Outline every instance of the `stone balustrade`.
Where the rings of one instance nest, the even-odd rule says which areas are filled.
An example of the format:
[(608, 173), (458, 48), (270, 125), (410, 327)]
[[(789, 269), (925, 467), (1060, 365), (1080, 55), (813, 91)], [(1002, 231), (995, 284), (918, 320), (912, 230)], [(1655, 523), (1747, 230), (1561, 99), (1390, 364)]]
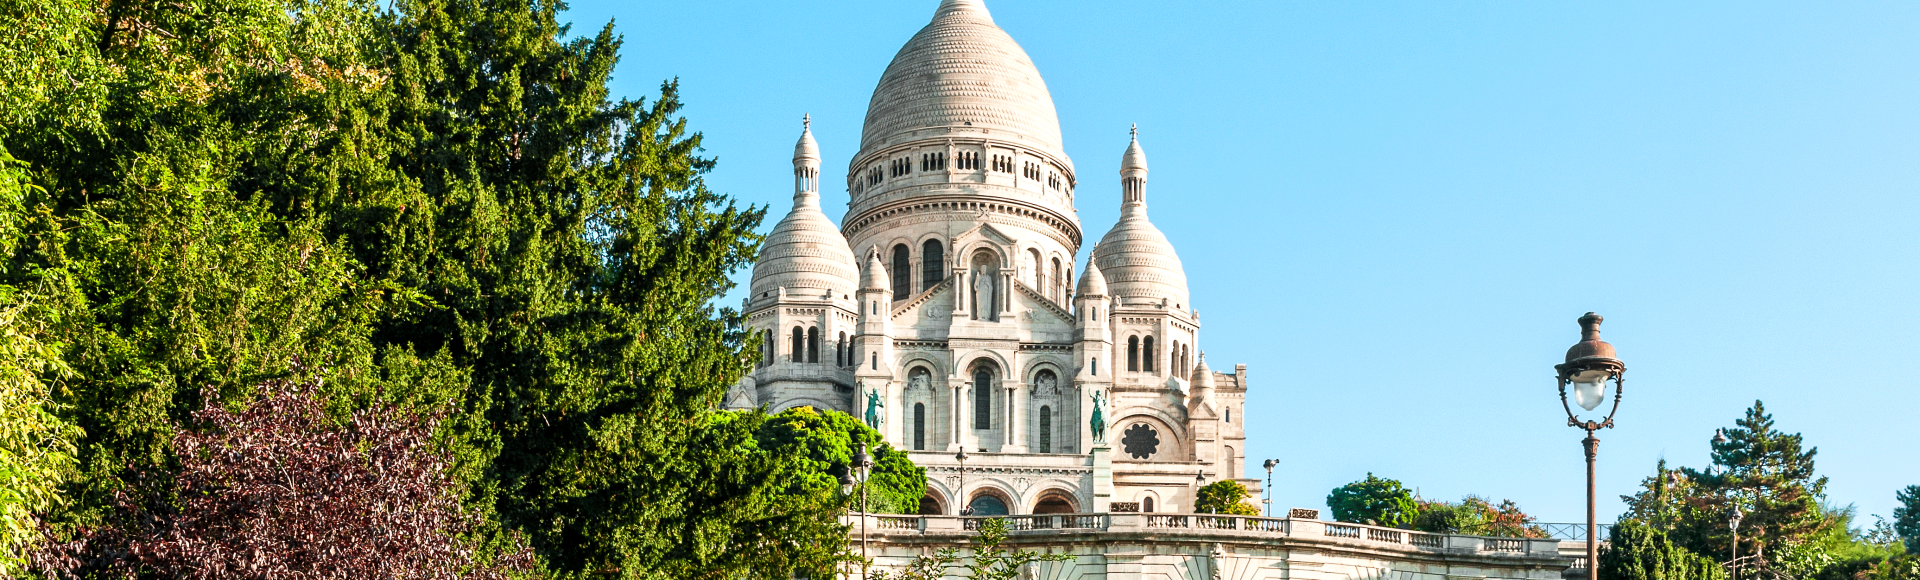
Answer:
[(939, 547), (954, 547), (966, 551), (983, 520), (1000, 519), (1007, 522), (1009, 547), (1072, 555), (1072, 561), (1035, 564), (1034, 579), (1067, 580), (1084, 577), (1112, 580), (1151, 577), (1239, 580), (1291, 578), (1391, 578), (1398, 580), (1558, 579), (1570, 563), (1557, 539), (1492, 537), (1444, 534), (1317, 520), (1205, 514), (1149, 513), (1079, 513), (977, 517), (854, 514), (844, 519), (855, 542), (861, 539), (861, 519), (865, 520), (865, 537), (875, 566), (888, 570)]

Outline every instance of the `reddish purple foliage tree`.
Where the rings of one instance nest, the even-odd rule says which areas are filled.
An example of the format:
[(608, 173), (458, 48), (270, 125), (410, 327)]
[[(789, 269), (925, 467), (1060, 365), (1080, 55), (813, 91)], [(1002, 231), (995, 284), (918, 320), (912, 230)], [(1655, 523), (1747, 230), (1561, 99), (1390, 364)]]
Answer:
[(114, 526), (84, 534), (84, 540), (61, 545), (39, 558), (42, 569), (62, 576), (95, 571), (128, 578), (145, 571), (171, 577), (203, 579), (403, 579), (506, 578), (532, 569), (532, 556), (517, 542), (513, 552), (482, 564), (461, 536), (482, 521), (461, 509), (458, 484), (448, 474), (449, 457), (431, 438), (440, 416), (406, 412), (383, 404), (355, 413), (344, 426), (329, 417), (313, 392), (318, 384), (272, 381), (262, 385), (259, 398), (243, 411), (232, 412), (213, 402), (194, 414), (199, 429), (179, 431), (172, 444), (180, 462), (172, 502), (122, 501), (122, 515)]

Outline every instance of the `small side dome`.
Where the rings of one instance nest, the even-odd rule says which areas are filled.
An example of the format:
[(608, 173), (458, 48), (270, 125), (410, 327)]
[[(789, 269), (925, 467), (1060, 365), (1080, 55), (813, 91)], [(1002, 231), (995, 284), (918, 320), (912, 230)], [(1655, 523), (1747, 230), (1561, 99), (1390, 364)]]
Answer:
[(863, 275), (863, 284), (860, 290), (889, 290), (888, 273), (877, 252), (870, 256)]
[(1214, 388), (1215, 384), (1214, 374), (1206, 363), (1204, 352), (1200, 352), (1198, 361), (1193, 371), (1191, 382), (1195, 389), (1205, 388), (1208, 389)]
[(1086, 267), (1076, 288), (1076, 295), (1080, 297), (1103, 297), (1107, 295), (1108, 289), (1106, 281), (1097, 264), (1093, 251), (1090, 251), (1090, 256)]
[(763, 240), (759, 257), (754, 267), (750, 284), (751, 299), (761, 298), (782, 288), (789, 294), (803, 296), (848, 295), (857, 287), (857, 262), (846, 239), (820, 208), (818, 192), (815, 188), (819, 150), (811, 135), (809, 118), (797, 143), (794, 163), (796, 170), (794, 207)]
[(1146, 199), (1147, 170), (1144, 152), (1137, 141), (1137, 127), (1123, 157), (1121, 217), (1111, 230), (1102, 237), (1098, 245), (1105, 250), (1098, 258), (1099, 266), (1108, 278), (1114, 296), (1133, 304), (1148, 304), (1170, 301), (1169, 307), (1183, 310), (1191, 308), (1187, 281), (1181, 261), (1167, 237), (1149, 220)]

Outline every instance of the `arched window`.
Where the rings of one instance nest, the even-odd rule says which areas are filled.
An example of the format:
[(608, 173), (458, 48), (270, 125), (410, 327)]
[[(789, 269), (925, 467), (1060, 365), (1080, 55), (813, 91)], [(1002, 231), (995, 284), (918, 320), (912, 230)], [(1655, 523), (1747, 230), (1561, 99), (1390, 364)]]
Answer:
[(1143, 339), (1142, 354), (1142, 366), (1144, 371), (1149, 373), (1154, 372), (1154, 363), (1156, 356), (1153, 337), (1149, 336)]
[(1225, 422), (1230, 423), (1232, 422), (1233, 409), (1230, 407), (1225, 409)]
[(908, 298), (911, 293), (911, 285), (910, 280), (911, 266), (908, 246), (904, 244), (898, 244), (892, 249), (891, 270), (891, 275), (893, 299), (897, 301)]
[(925, 450), (925, 403), (915, 403), (913, 414), (913, 450)]
[(1038, 440), (1038, 453), (1051, 453), (1051, 414), (1050, 407), (1046, 406), (1042, 406), (1039, 413)]
[(974, 429), (991, 429), (992, 389), (993, 376), (992, 372), (986, 369), (978, 369), (974, 375), (975, 406)]
[(1139, 337), (1135, 336), (1128, 339), (1127, 362), (1127, 370), (1130, 372), (1135, 372), (1140, 370), (1139, 362), (1140, 354), (1140, 341)]
[(1143, 498), (1142, 505), (1142, 511), (1145, 512), (1150, 513), (1155, 511), (1154, 498), (1150, 496)]
[(1090, 359), (1091, 374), (1097, 377), (1098, 373), (1098, 361), (1097, 357), (1093, 357), (1095, 358)]
[(836, 356), (835, 361), (836, 366), (848, 366), (851, 352), (848, 349), (846, 333), (844, 331), (839, 333), (839, 338), (836, 344), (836, 348), (835, 352)]
[(819, 334), (817, 328), (809, 328), (807, 331), (807, 362), (812, 363), (818, 363), (820, 346)]
[(937, 240), (928, 240), (923, 243), (921, 260), (922, 264), (922, 284), (921, 291), (927, 290), (944, 280), (946, 268), (942, 243)]
[(1040, 253), (1035, 249), (1029, 249), (1029, 257), (1031, 261), (1033, 270), (1033, 290), (1037, 292), (1045, 292), (1047, 288), (1044, 265)]
[(791, 340), (792, 343), (790, 353), (792, 362), (805, 362), (805, 332), (802, 327), (796, 326), (793, 330)]
[(1051, 258), (1051, 286), (1047, 289), (1048, 295), (1052, 297), (1057, 302), (1064, 302), (1064, 297), (1062, 293), (1063, 280), (1061, 263), (1058, 257)]

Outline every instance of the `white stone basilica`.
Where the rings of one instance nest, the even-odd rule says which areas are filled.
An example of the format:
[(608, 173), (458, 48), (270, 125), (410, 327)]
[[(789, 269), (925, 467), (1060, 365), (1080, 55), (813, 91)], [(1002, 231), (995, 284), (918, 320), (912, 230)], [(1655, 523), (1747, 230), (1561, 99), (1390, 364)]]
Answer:
[[(744, 307), (748, 325), (764, 339), (760, 363), (727, 397), (729, 408), (814, 406), (864, 417), (929, 473), (922, 513), (952, 515), (969, 505), (977, 515), (1190, 510), (1197, 479), (1237, 478), (1257, 490), (1258, 479), (1243, 479), (1243, 408), (1248, 379), (1244, 364), (1230, 374), (1211, 371), (1200, 353), (1200, 320), (1173, 244), (1148, 218), (1146, 158), (1136, 136), (1123, 152), (1118, 191), (1122, 217), (1090, 251), (1090, 263), (1069, 288), (1083, 237), (1075, 206), (1078, 180), (1063, 146), (1053, 103), (1038, 70), (1018, 44), (996, 25), (980, 0), (943, 0), (933, 17), (894, 57), (872, 94), (859, 148), (847, 172), (850, 205), (838, 228), (821, 209), (818, 195), (821, 155), (810, 130), (803, 130), (794, 153), (795, 206), (765, 240)], [(964, 478), (955, 454), (965, 449)]]

